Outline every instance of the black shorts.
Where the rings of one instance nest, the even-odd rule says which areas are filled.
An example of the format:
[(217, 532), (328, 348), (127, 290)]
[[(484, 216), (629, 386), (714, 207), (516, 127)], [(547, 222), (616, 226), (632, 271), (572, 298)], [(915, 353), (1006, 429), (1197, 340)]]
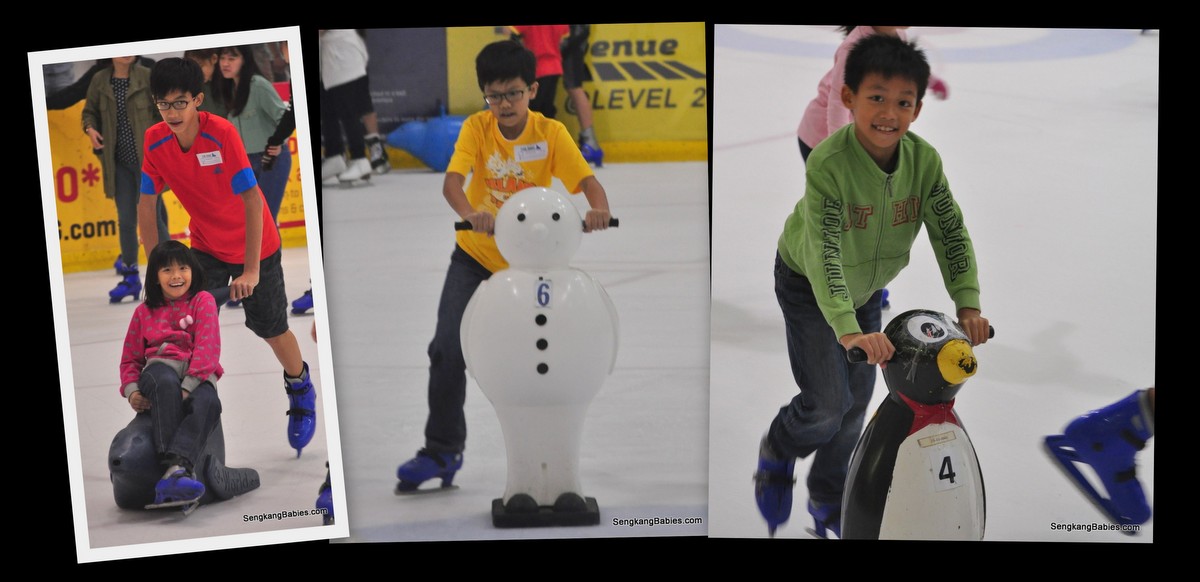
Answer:
[(585, 62), (585, 52), (582, 45), (579, 50), (568, 51), (563, 53), (563, 71), (562, 78), (564, 89), (572, 89), (581, 87), (583, 82), (589, 81), (593, 80), (591, 73)]
[(365, 115), (374, 111), (369, 88), (369, 77), (365, 75), (350, 82), (326, 89), (326, 96), (340, 111), (358, 117)]
[[(289, 330), (287, 310), (288, 304), (281, 264), (281, 249), (268, 257), (260, 261), (259, 282), (251, 295), (243, 300), (241, 305), (245, 312), (245, 325), (258, 336), (265, 339), (275, 338)], [(240, 276), (244, 270), (244, 265), (226, 263), (202, 251), (194, 250), (198, 261), (205, 271), (206, 288), (210, 290), (229, 286), (232, 280)]]

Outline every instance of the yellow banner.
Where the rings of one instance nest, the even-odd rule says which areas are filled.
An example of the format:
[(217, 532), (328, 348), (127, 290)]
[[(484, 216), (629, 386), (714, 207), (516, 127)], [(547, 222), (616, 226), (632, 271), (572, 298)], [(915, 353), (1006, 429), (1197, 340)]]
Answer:
[[(64, 272), (110, 269), (120, 252), (116, 206), (114, 201), (105, 196), (103, 175), (98, 157), (92, 152), (89, 139), (81, 130), (82, 101), (69, 109), (48, 111), (51, 153), (54, 170), (54, 195), (56, 199), (58, 233)], [(284, 247), (306, 246), (303, 204), (300, 181), (297, 139), (294, 134), (287, 142), (293, 158), (291, 174), (278, 218)], [(190, 217), (169, 189), (163, 194), (168, 214), (168, 225), (172, 238), (190, 242), (188, 228)], [(143, 265), (147, 259), (141, 251), (139, 260)]]
[[(583, 85), (592, 107), (597, 138), (602, 145), (607, 141), (692, 141), (707, 142), (708, 111), (706, 41), (704, 23), (655, 23), (651, 24), (601, 24), (592, 26), (585, 61), (592, 71), (593, 81)], [(576, 133), (579, 129), (573, 106), (560, 86), (561, 108), (568, 113), (557, 117)]]

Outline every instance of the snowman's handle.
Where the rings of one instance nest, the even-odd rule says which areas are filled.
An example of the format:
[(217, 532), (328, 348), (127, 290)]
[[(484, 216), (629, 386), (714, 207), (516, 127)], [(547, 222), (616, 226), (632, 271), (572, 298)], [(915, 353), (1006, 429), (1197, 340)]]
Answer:
[[(473, 230), (473, 225), (468, 221), (460, 221), (454, 223), (454, 228), (456, 231), (469, 230)], [(615, 218), (610, 218), (609, 223), (609, 227), (619, 227), (619, 219)], [(586, 223), (581, 223), (585, 225), (586, 227)]]
[[(847, 351), (847, 360), (851, 363), (862, 363), (867, 361), (866, 352), (857, 346)], [(995, 333), (994, 328), (995, 327), (989, 326), (989, 338), (993, 338)]]

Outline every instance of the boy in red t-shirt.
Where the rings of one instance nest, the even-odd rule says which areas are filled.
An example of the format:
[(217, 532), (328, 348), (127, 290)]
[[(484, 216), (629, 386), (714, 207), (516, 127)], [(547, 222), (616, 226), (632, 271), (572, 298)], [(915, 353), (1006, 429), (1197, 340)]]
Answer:
[(288, 327), (286, 298), (281, 261), (280, 236), (259, 188), (237, 129), (224, 118), (197, 110), (204, 101), (203, 74), (198, 64), (189, 59), (169, 58), (157, 62), (151, 73), (151, 95), (163, 120), (146, 131), (138, 216), (143, 243), (148, 252), (158, 243), (153, 221), (156, 201), (163, 190), (170, 187), (190, 216), (191, 245), (208, 276), (208, 289), (228, 286), (231, 301), (242, 301), (246, 314), (246, 326), (267, 342), (284, 369), (285, 389), (289, 397), (288, 440), (298, 454), (311, 440), (315, 430), (315, 390), (295, 336)]

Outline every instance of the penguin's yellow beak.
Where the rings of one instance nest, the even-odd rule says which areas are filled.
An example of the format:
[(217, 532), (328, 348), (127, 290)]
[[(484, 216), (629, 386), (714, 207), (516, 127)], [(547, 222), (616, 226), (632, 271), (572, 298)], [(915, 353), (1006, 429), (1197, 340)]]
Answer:
[(940, 349), (937, 357), (938, 367), (942, 376), (949, 384), (954, 385), (960, 384), (977, 372), (977, 361), (973, 353), (972, 347), (968, 341), (961, 339), (953, 339), (948, 342)]

